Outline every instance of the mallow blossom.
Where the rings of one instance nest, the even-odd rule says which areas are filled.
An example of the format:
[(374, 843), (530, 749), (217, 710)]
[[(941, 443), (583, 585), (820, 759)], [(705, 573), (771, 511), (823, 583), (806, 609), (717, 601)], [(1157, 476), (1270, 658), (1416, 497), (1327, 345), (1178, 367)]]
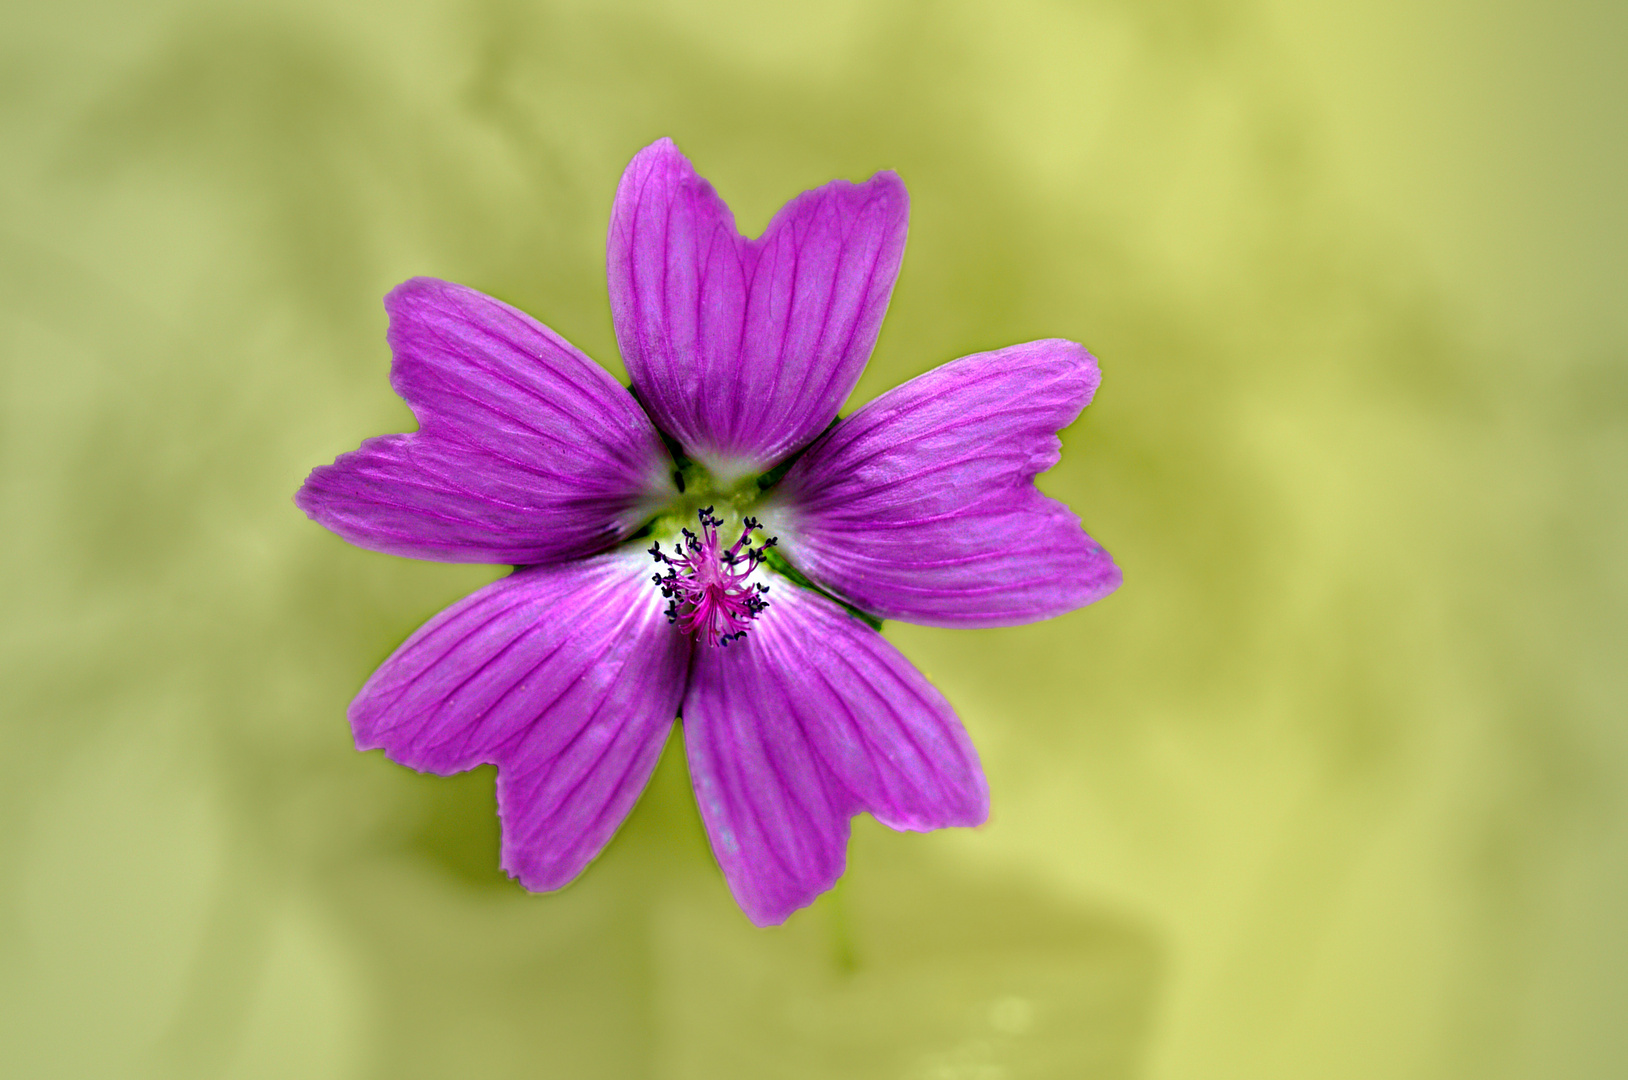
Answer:
[(412, 558), (515, 565), (516, 571), (446, 609), (413, 634), (369, 679), (348, 710), (357, 746), (441, 776), (494, 762), (504, 869), (534, 892), (564, 887), (604, 848), (649, 779), (676, 718), (682, 717), (690, 772), (709, 841), (735, 898), (754, 924), (777, 924), (834, 884), (843, 871), (851, 818), (862, 811), (901, 831), (981, 824), (988, 814), (988, 789), (969, 738), (944, 696), (877, 631), (883, 618), (944, 627), (1002, 627), (1052, 617), (1098, 600), (1120, 584), (1120, 572), (1065, 506), (1037, 492), (1032, 478), (1059, 460), (1058, 430), (1076, 419), (1100, 381), (1095, 360), (1077, 343), (1047, 339), (961, 358), (913, 379), (836, 421), (872, 350), (900, 265), (907, 227), (907, 191), (891, 171), (859, 184), (837, 180), (793, 198), (755, 241), (738, 235), (730, 210), (666, 138), (635, 156), (617, 188), (608, 234), (609, 301), (632, 392), (557, 334), (517, 309), (463, 286), (420, 277), (387, 295), (393, 385), (416, 414), (418, 431), (375, 438), (311, 473), (295, 500), (312, 518), (358, 546)]

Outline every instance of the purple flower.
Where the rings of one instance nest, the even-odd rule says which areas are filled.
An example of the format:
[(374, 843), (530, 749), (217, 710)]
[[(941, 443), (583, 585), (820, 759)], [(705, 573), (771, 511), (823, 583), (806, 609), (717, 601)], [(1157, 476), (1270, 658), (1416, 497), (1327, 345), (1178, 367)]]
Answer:
[(838, 180), (792, 199), (756, 241), (739, 237), (729, 210), (668, 139), (635, 156), (618, 186), (608, 237), (609, 299), (633, 394), (552, 331), (514, 308), (465, 287), (420, 277), (387, 296), (393, 385), (416, 413), (419, 431), (376, 438), (311, 474), (295, 500), (311, 517), (356, 545), (410, 557), (517, 565), (516, 572), (451, 606), (412, 635), (367, 682), (349, 709), (357, 744), (415, 769), (444, 775), (495, 762), (504, 869), (534, 891), (567, 885), (606, 844), (645, 785), (679, 714), (702, 818), (729, 886), (753, 923), (777, 924), (833, 884), (842, 872), (851, 816), (865, 811), (892, 828), (922, 831), (986, 820), (988, 792), (973, 746), (945, 698), (874, 629), (882, 617), (938, 626), (991, 627), (1041, 620), (1098, 600), (1119, 585), (1120, 572), (1067, 508), (1035, 490), (1031, 479), (1059, 460), (1058, 430), (1078, 416), (1100, 381), (1093, 357), (1070, 341), (1045, 340), (962, 358), (904, 384), (833, 424), (869, 356), (897, 274), (906, 237), (907, 192), (892, 172), (858, 185)]

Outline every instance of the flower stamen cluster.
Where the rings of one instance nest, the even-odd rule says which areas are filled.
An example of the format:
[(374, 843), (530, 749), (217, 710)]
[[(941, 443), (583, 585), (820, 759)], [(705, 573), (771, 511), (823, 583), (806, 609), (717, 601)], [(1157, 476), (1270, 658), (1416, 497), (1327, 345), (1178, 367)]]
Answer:
[(754, 548), (750, 543), (751, 534), (761, 526), (755, 518), (745, 517), (740, 537), (729, 548), (722, 548), (717, 531), (724, 523), (709, 506), (698, 510), (700, 535), (685, 528), (672, 556), (662, 552), (660, 542), (653, 543), (648, 553), (668, 570), (653, 575), (653, 581), (669, 601), (666, 611), (667, 622), (708, 643), (723, 646), (746, 636), (746, 626), (770, 605), (763, 597), (769, 586), (748, 580), (777, 540), (771, 537)]

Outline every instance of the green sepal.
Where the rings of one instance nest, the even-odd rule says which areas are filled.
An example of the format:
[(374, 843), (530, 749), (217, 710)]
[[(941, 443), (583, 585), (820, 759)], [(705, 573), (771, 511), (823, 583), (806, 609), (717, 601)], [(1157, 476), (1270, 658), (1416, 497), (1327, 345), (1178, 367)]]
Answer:
[(809, 590), (835, 603), (857, 618), (878, 631), (882, 630), (883, 620), (851, 605), (817, 586), (787, 561), (776, 548), (771, 547), (764, 552), (763, 562), (780, 574), (799, 586)]

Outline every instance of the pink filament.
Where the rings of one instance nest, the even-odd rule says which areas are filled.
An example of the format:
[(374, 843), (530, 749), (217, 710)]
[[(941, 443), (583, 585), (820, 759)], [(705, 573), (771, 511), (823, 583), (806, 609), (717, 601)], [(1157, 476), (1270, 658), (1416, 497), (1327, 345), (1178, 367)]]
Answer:
[(760, 526), (754, 518), (745, 518), (740, 538), (728, 549), (721, 548), (716, 529), (724, 523), (707, 507), (699, 511), (700, 536), (687, 529), (681, 530), (683, 539), (671, 556), (662, 552), (658, 542), (649, 549), (653, 559), (667, 567), (665, 574), (658, 572), (652, 578), (669, 602), (666, 613), (669, 622), (707, 642), (722, 646), (746, 636), (746, 626), (769, 605), (762, 595), (768, 591), (768, 585), (748, 583), (748, 579), (764, 558), (765, 552), (777, 542), (772, 537), (754, 549), (749, 543), (750, 533)]

